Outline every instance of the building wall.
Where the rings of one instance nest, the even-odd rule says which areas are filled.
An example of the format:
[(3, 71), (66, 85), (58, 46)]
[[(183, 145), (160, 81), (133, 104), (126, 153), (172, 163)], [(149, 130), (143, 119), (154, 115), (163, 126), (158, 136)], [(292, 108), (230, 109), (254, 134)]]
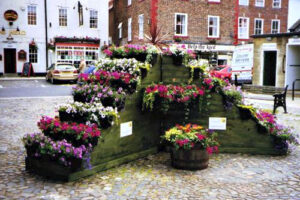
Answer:
[[(3, 16), (4, 12), (11, 9), (16, 11), (18, 14), (18, 18), (11, 27), (3, 17), (0, 18), (0, 28), (5, 27), (5, 33), (0, 33), (0, 54), (4, 57), (4, 48), (14, 48), (18, 51), (22, 49), (26, 51), (27, 55), (27, 62), (29, 59), (29, 43), (34, 39), (35, 42), (38, 48), (38, 63), (34, 63), (33, 65), (35, 72), (40, 73), (46, 72), (46, 45), (45, 22), (45, 9), (44, 0), (0, 0), (0, 15)], [(100, 38), (101, 44), (108, 43), (108, 28), (109, 24), (108, 13), (108, 0), (101, 0), (101, 4), (99, 4), (99, 0), (82, 0), (80, 1), (83, 7), (83, 18), (84, 22), (82, 26), (79, 26), (79, 20), (77, 7), (79, 1), (75, 0), (48, 0), (47, 6), (48, 20), (47, 29), (48, 27), (48, 43), (57, 36), (70, 37), (85, 37)], [(28, 25), (27, 20), (27, 6), (32, 4), (37, 6), (37, 25)], [(67, 27), (59, 27), (59, 17), (58, 10), (60, 7), (67, 8), (67, 17), (68, 23)], [(91, 9), (94, 9), (98, 11), (98, 28), (90, 28), (89, 23)], [(11, 35), (15, 39), (10, 43), (7, 42), (7, 38), (10, 32), (16, 30), (18, 26), (21, 32), (25, 30), (25, 35)], [(18, 73), (22, 72), (22, 68), (25, 61), (17, 61), (17, 71)], [(53, 62), (54, 53), (49, 50), (49, 63)], [(0, 63), (0, 73), (4, 73), (4, 59)]]
[[(234, 40), (235, 32), (234, 28), (235, 24), (235, 16), (237, 13), (235, 9), (236, 0), (223, 0), (219, 3), (209, 3), (208, 0), (158, 0), (158, 27), (162, 28), (162, 33), (163, 35), (167, 34), (166, 41), (173, 42), (175, 25), (175, 13), (184, 13), (188, 14), (188, 37), (182, 37), (183, 40), (189, 43), (199, 43), (206, 44), (210, 43), (223, 44), (233, 44)], [(271, 29), (271, 19), (280, 19), (280, 31), (284, 33), (287, 29), (288, 0), (282, 0), (281, 8), (274, 9), (272, 6), (273, 0), (265, 0), (265, 6), (261, 8), (255, 6), (255, 0), (249, 0), (249, 6), (239, 6), (238, 17), (250, 17), (249, 34), (249, 40), (239, 40), (239, 43), (246, 42), (252, 42), (251, 36), (254, 32), (254, 19), (259, 17), (264, 19), (264, 33), (270, 33)], [(115, 0), (114, 7), (115, 22), (113, 31), (115, 31), (113, 39), (114, 43), (118, 45), (121, 43), (117, 36), (117, 26), (122, 20), (123, 24), (123, 38), (122, 43), (127, 43), (126, 39), (127, 35), (127, 20), (129, 16), (132, 16), (133, 22), (133, 29), (132, 31), (133, 35), (137, 35), (137, 22), (138, 15), (142, 12), (147, 12), (150, 20), (150, 10), (151, 0), (146, 0), (142, 1), (138, 0), (132, 0), (132, 6), (127, 7), (127, 0)], [(208, 38), (208, 15), (220, 16), (220, 37), (215, 40)], [(135, 40), (131, 42), (136, 43), (141, 41)]]
[(263, 70), (264, 60), (263, 55), (264, 51), (277, 51), (277, 56), (276, 77), (276, 87), (284, 87), (285, 85), (285, 74), (286, 68), (285, 70), (286, 60), (286, 45), (288, 41), (288, 37), (272, 37), (271, 40), (270, 40), (266, 38), (255, 38), (254, 41), (254, 60), (253, 75), (253, 79), (252, 81), (253, 85), (263, 85)]
[[(0, 53), (2, 56), (2, 61), (0, 61), (0, 74), (4, 73), (4, 49), (7, 48), (16, 49), (17, 54), (21, 50), (26, 51), (27, 55), (27, 62), (29, 58), (29, 43), (34, 39), (35, 42), (38, 48), (38, 63), (33, 64), (35, 72), (45, 72), (45, 57), (46, 53), (45, 48), (45, 24), (44, 5), (44, 1), (38, 0), (17, 0), (13, 1), (7, 0), (2, 0), (0, 3), (0, 28), (5, 27), (5, 32), (0, 34)], [(27, 25), (27, 6), (33, 4), (37, 6), (37, 25)], [(14, 22), (12, 26), (9, 25), (9, 22), (4, 19), (3, 15), (5, 11), (10, 9), (16, 11), (18, 14), (18, 19)], [(16, 35), (12, 34), (13, 40), (11, 43), (8, 43), (7, 37), (8, 37), (11, 31), (15, 31), (18, 27), (22, 33), (26, 33), (23, 35)], [(25, 61), (19, 61), (17, 58), (17, 72), (22, 72), (22, 68)]]
[(289, 0), (289, 4), (288, 21), (288, 26), (286, 27), (290, 28), (299, 18), (300, 20), (300, 14), (299, 10), (300, 6), (300, 1), (298, 0)]

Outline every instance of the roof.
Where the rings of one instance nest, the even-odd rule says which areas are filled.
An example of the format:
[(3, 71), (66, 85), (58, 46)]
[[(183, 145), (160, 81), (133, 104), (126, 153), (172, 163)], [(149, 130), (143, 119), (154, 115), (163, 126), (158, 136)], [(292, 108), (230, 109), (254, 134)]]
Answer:
[(290, 32), (300, 32), (300, 19), (299, 19), (289, 28)]

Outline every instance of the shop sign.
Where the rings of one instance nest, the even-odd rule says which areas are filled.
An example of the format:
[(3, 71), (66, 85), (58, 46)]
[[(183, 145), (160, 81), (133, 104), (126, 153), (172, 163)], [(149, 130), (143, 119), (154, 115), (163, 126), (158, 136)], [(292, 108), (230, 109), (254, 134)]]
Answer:
[(14, 30), (9, 32), (11, 33), (9, 34), (14, 35), (26, 35), (26, 32), (24, 31), (18, 31)]
[(289, 40), (289, 44), (300, 44), (300, 38), (290, 38)]
[(234, 46), (230, 45), (218, 45), (202, 44), (185, 44), (185, 45), (188, 49), (200, 51), (232, 51), (234, 50)]
[(227, 119), (222, 117), (209, 117), (209, 129), (212, 130), (226, 130), (226, 125)]
[(121, 122), (120, 129), (120, 136), (121, 138), (124, 137), (131, 135), (132, 135), (132, 130), (133, 124), (131, 120), (130, 122), (122, 123)]
[(16, 11), (12, 10), (7, 10), (6, 12), (5, 10), (4, 17), (7, 21), (16, 21), (18, 19), (18, 15)]
[(26, 60), (26, 52), (24, 50), (20, 50), (18, 53), (18, 60)]
[(277, 48), (277, 44), (275, 43), (263, 43), (262, 48), (265, 49), (276, 50)]

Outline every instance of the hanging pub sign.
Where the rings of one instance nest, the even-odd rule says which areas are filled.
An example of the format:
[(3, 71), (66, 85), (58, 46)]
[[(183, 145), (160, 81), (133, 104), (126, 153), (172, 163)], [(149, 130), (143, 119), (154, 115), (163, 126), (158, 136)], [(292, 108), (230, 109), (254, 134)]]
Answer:
[(24, 50), (20, 50), (18, 53), (18, 60), (26, 60), (26, 52)]
[(7, 10), (6, 12), (5, 10), (4, 17), (7, 21), (8, 21), (12, 22), (17, 20), (18, 19), (18, 15), (16, 11), (12, 10)]

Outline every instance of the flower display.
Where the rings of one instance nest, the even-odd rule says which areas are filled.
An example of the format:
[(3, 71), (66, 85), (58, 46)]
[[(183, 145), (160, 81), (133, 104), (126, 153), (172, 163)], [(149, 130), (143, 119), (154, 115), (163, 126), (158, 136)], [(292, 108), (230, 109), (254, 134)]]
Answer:
[(75, 167), (81, 167), (81, 161), (87, 157), (91, 152), (93, 147), (91, 143), (89, 143), (86, 145), (81, 145), (76, 147), (71, 144), (64, 139), (59, 141), (56, 141), (46, 136), (41, 133), (31, 133), (33, 134), (28, 134), (24, 136), (22, 140), (24, 144), (27, 151), (27, 156), (32, 157), (40, 158), (44, 156), (48, 156), (52, 160), (57, 161), (65, 166), (69, 166), (74, 165), (77, 160), (78, 166)]
[(102, 70), (98, 70), (93, 74), (85, 74), (83, 73), (79, 75), (78, 80), (81, 82), (89, 84), (90, 83), (98, 83), (102, 85), (108, 85), (114, 88), (120, 88), (120, 87), (127, 91), (129, 93), (133, 93), (136, 89), (137, 85), (140, 80), (138, 76), (127, 73), (118, 72), (114, 71), (115, 72), (110, 72)]
[(174, 127), (166, 131), (164, 136), (161, 137), (177, 149), (181, 148), (186, 150), (193, 149), (206, 149), (209, 154), (211, 154), (214, 152), (218, 152), (218, 148), (219, 144), (216, 140), (217, 134), (211, 130), (205, 129), (202, 126), (194, 124), (188, 124), (184, 126), (180, 125), (177, 125)]
[(90, 143), (94, 145), (96, 145), (98, 141), (98, 139), (101, 135), (101, 133), (96, 124), (87, 125), (83, 124), (72, 123), (62, 122), (58, 119), (56, 118), (52, 118), (44, 115), (38, 123), (38, 126), (43, 133), (47, 136), (48, 136), (54, 140), (61, 140), (65, 139), (69, 142), (70, 142), (75, 146), (79, 146), (84, 145), (88, 146)]
[(195, 59), (196, 57), (196, 56), (193, 50), (188, 50), (184, 44), (180, 45), (176, 44), (174, 45), (172, 45), (166, 48), (163, 48), (162, 53), (167, 56), (172, 56), (173, 60), (173, 63), (176, 65), (181, 65), (183, 62), (187, 64), (190, 59)]
[(244, 98), (243, 93), (240, 87), (237, 87), (234, 85), (229, 84), (228, 86), (222, 88), (222, 93), (221, 93), (224, 97), (224, 106), (226, 110), (230, 110), (231, 109), (233, 105), (243, 104)]
[(113, 122), (118, 122), (118, 117), (119, 119), (118, 113), (116, 107), (115, 109), (111, 107), (105, 107), (100, 103), (89, 103), (73, 102), (75, 103), (71, 103), (60, 105), (58, 109), (60, 115), (60, 119), (63, 121), (68, 121), (81, 122), (91, 124), (97, 124), (99, 127), (104, 129), (109, 127), (113, 125), (115, 123)]
[(205, 73), (208, 71), (209, 64), (208, 66), (208, 61), (203, 59), (196, 60), (194, 59), (189, 62), (188, 63), (186, 66), (187, 67), (190, 69), (191, 76), (191, 80), (190, 80), (191, 82), (194, 78), (196, 79), (200, 77), (200, 73), (204, 75), (206, 75), (209, 73)]
[(162, 109), (163, 112), (167, 112), (169, 108), (169, 104), (175, 102), (173, 103), (178, 103), (189, 104), (193, 102), (199, 101), (199, 97), (204, 96), (205, 92), (203, 88), (200, 88), (195, 85), (185, 85), (181, 86), (171, 85), (156, 84), (152, 84), (145, 89), (145, 92), (143, 98), (143, 107), (148, 109), (153, 110), (153, 107), (155, 100), (160, 99), (162, 105), (165, 105)]
[(124, 107), (125, 100), (126, 96), (126, 94), (122, 88), (119, 88), (116, 90), (108, 86), (94, 83), (92, 84), (86, 84), (81, 86), (79, 85), (73, 87), (72, 94), (74, 98), (74, 101), (94, 103), (95, 102), (101, 102), (104, 107), (108, 106), (119, 109), (118, 110), (118, 111), (122, 110)]

